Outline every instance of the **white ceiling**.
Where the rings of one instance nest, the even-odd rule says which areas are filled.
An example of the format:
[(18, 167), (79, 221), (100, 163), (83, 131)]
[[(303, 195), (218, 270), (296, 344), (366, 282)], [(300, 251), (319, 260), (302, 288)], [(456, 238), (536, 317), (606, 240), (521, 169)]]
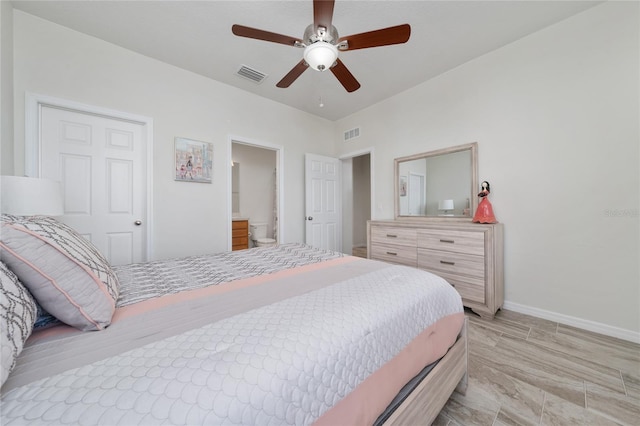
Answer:
[[(319, 72), (308, 69), (289, 88), (281, 89), (274, 86), (302, 58), (303, 50), (289, 46), (234, 36), (231, 32), (231, 24), (239, 24), (299, 38), (313, 19), (312, 0), (266, 1), (99, 1), (94, 0), (58, 1), (13, 0), (14, 8), (104, 40), (142, 54), (330, 120), (335, 120), (353, 113), (410, 88), (468, 61), (598, 4), (601, 1), (401, 1), (336, 0), (333, 23), (342, 36), (408, 23), (412, 29), (410, 40), (405, 44), (342, 52), (339, 57), (361, 84), (361, 89), (348, 94), (331, 72)], [(235, 74), (242, 64), (269, 75), (260, 85)]]

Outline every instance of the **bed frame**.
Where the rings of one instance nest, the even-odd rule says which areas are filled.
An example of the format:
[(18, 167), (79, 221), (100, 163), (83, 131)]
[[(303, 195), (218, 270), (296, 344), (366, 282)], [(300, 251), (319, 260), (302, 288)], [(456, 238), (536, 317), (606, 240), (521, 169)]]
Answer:
[(419, 424), (431, 424), (438, 415), (452, 394), (456, 390), (465, 395), (468, 382), (468, 373), (467, 369), (468, 359), (468, 341), (467, 334), (468, 320), (465, 316), (463, 327), (456, 342), (426, 377), (416, 387), (386, 421), (383, 426)]

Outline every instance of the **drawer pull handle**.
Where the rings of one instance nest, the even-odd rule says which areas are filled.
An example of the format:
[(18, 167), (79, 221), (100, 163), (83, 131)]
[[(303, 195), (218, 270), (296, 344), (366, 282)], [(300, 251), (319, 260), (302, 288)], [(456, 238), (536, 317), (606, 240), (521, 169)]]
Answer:
[(455, 265), (455, 262), (449, 261), (440, 260), (441, 265), (442, 264), (451, 265), (451, 266)]
[(454, 240), (444, 239), (440, 239), (440, 242), (445, 243), (450, 243), (452, 244), (456, 242)]
[(386, 253), (389, 255), (397, 256), (397, 254), (398, 253), (394, 252), (387, 251)]
[(397, 238), (397, 235), (393, 234), (387, 234), (385, 235), (389, 238)]

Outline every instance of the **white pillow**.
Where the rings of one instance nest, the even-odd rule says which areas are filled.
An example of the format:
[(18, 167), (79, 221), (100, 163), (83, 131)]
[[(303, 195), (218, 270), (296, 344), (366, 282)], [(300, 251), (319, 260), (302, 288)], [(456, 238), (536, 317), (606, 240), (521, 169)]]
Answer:
[(0, 386), (4, 383), (15, 366), (17, 357), (21, 352), (27, 339), (31, 334), (36, 316), (36, 304), (31, 295), (20, 282), (14, 273), (9, 270), (6, 265), (0, 262), (0, 314), (1, 318), (0, 355)]
[(118, 280), (110, 265), (94, 245), (68, 226), (50, 217), (38, 216), (20, 216), (2, 215), (2, 235), (0, 257), (18, 277), (45, 310), (63, 322), (82, 330), (101, 330), (110, 324), (119, 292)]

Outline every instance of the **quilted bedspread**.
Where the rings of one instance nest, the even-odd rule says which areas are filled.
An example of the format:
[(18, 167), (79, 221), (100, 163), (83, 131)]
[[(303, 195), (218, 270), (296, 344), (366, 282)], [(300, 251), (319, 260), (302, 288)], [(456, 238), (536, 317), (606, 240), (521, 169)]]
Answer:
[[(421, 270), (355, 258), (337, 256), (320, 262), (304, 262), (229, 281), (154, 296), (119, 308), (110, 327), (100, 332), (80, 332), (61, 325), (32, 336), (18, 362), (18, 366), (1, 391), (1, 424), (41, 424), (131, 425), (156, 424), (303, 425), (319, 422), (353, 395), (368, 395), (365, 384), (396, 360), (417, 339), (437, 334), (437, 324), (449, 318), (463, 319), (460, 296), (445, 280)], [(456, 328), (444, 338), (445, 346), (429, 356), (441, 357), (455, 339)], [(404, 374), (414, 375), (430, 360), (425, 358)], [(399, 384), (388, 383), (395, 394), (406, 380)], [(129, 294), (140, 294), (137, 288)]]

